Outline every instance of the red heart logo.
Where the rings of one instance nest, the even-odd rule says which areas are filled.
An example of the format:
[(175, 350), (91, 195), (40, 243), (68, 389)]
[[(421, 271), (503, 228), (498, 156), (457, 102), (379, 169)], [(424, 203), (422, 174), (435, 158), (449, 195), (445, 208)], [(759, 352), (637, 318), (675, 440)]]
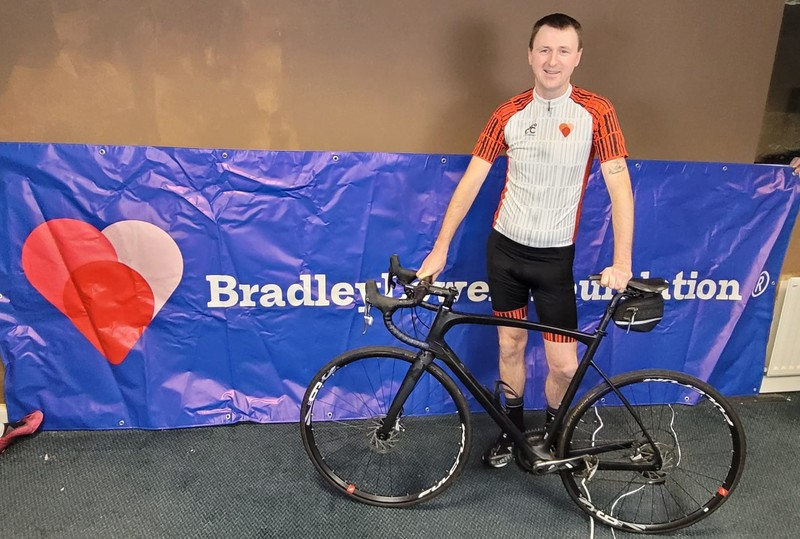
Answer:
[(572, 125), (567, 123), (563, 123), (559, 125), (559, 129), (562, 134), (565, 138), (570, 134), (572, 129)]
[(24, 273), (35, 289), (68, 318), (111, 364), (120, 365), (176, 286), (182, 273), (182, 258), (173, 240), (164, 232), (153, 225), (139, 221), (123, 221), (112, 225), (102, 232), (87, 223), (71, 219), (55, 219), (41, 224), (31, 232), (22, 248), (22, 264)]

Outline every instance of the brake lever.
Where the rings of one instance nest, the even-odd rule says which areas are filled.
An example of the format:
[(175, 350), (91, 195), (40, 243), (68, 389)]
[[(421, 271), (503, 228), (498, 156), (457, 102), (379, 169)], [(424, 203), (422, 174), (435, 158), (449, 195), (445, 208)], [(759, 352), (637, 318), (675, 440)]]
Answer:
[(371, 305), (369, 302), (365, 302), (364, 323), (364, 328), (362, 334), (366, 334), (367, 330), (372, 326), (374, 320), (370, 313)]
[(390, 256), (390, 262), (389, 267), (387, 270), (388, 275), (387, 280), (387, 285), (388, 291), (393, 291), (397, 283), (396, 282), (396, 274), (394, 269), (399, 263), (399, 259), (397, 254)]

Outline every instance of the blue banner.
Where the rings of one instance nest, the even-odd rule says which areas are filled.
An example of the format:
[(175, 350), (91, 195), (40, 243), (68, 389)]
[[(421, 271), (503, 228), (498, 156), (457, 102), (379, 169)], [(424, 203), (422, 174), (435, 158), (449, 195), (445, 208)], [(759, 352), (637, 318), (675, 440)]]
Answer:
[[(169, 428), (251, 421), (298, 421), (300, 400), (310, 378), (325, 362), (351, 347), (396, 343), (379, 324), (362, 336), (364, 281), (381, 277), (393, 252), (409, 267), (417, 267), (432, 245), (451, 194), (467, 164), (469, 156), (308, 152), (281, 152), (37, 144), (0, 144), (0, 215), (5, 233), (0, 255), (0, 349), (6, 370), (5, 397), (12, 420), (35, 408), (45, 411), (45, 429)], [(710, 381), (725, 394), (754, 394), (760, 383), (777, 279), (798, 208), (798, 182), (787, 167), (630, 160), (636, 204), (634, 273), (669, 279), (664, 322), (648, 335), (612, 331), (597, 359), (610, 374), (645, 367), (678, 369)], [(451, 247), (449, 266), (439, 279), (461, 289), (458, 310), (490, 313), (485, 273), (485, 244), (504, 179), (505, 161), (499, 160)], [(610, 263), (613, 248), (608, 197), (596, 163), (583, 204), (575, 268), (581, 328), (593, 330), (610, 294), (585, 278)], [(448, 341), (487, 386), (498, 377), (495, 329), (458, 327)], [(542, 408), (546, 368), (539, 336), (530, 341), (526, 407)]]

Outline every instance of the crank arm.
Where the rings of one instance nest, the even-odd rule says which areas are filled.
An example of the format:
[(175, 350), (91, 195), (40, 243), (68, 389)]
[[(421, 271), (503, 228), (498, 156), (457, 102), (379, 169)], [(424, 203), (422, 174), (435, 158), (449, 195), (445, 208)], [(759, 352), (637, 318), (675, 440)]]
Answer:
[(577, 456), (564, 459), (559, 459), (539, 461), (532, 466), (532, 472), (536, 474), (546, 474), (553, 473), (564, 470), (571, 470), (575, 471), (583, 469), (586, 467), (585, 458), (584, 456)]

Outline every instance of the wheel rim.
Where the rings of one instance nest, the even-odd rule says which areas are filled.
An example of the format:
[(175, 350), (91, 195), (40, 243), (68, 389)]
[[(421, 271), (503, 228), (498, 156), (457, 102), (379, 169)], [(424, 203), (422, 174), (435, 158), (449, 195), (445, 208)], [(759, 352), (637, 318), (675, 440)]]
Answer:
[[(651, 436), (654, 444), (644, 437), (641, 429), (610, 387), (590, 395), (575, 412), (560, 445), (561, 454), (607, 444), (637, 441), (628, 447), (598, 455), (585, 470), (574, 473), (564, 472), (562, 476), (570, 493), (582, 508), (611, 526), (632, 531), (647, 532), (668, 531), (687, 526), (708, 515), (723, 502), (736, 485), (744, 460), (743, 437), (738, 419), (732, 411), (723, 405), (714, 391), (687, 378), (652, 376), (620, 382), (619, 390), (634, 407)], [(648, 471), (626, 471), (603, 469), (617, 463), (656, 463), (655, 452), (661, 457), (661, 467)]]
[(352, 357), (340, 362), (316, 378), (304, 401), (302, 414), (304, 418), (303, 435), (308, 453), (317, 468), (330, 483), (360, 501), (380, 505), (409, 505), (438, 494), (464, 465), (468, 446), (468, 418), (465, 404), (459, 405), (463, 399), (452, 381), (434, 366), (425, 371), (403, 409), (403, 413), (389, 430), (388, 436), (379, 435), (387, 410), (409, 367), (414, 356), (377, 355), (373, 352)]

